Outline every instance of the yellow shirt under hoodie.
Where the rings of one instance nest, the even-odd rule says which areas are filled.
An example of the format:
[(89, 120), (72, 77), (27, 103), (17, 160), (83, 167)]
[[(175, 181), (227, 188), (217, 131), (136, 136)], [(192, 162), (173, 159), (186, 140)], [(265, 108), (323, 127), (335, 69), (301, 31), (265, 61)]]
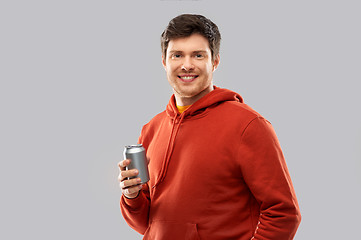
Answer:
[(184, 106), (180, 106), (176, 105), (179, 112), (180, 113), (182, 114), (184, 111), (188, 109), (191, 105)]

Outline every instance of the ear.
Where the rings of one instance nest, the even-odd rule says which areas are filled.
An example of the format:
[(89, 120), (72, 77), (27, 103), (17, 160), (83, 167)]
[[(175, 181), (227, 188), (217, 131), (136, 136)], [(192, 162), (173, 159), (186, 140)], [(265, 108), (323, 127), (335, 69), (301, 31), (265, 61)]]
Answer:
[(166, 69), (166, 61), (164, 55), (162, 55), (162, 64), (165, 69)]
[(215, 71), (218, 66), (220, 62), (220, 55), (218, 54), (215, 58), (213, 62), (213, 71)]

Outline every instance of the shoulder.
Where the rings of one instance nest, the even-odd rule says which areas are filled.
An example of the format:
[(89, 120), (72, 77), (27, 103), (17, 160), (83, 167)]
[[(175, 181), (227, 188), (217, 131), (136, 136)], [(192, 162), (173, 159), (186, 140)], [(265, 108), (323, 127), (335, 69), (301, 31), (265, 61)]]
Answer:
[(150, 127), (156, 125), (160, 122), (164, 120), (165, 117), (167, 117), (166, 111), (165, 110), (161, 112), (156, 115), (147, 123), (143, 126), (143, 128), (146, 127)]
[(228, 107), (233, 110), (234, 117), (239, 121), (243, 121), (244, 125), (242, 136), (246, 131), (249, 132), (254, 132), (256, 136), (257, 135), (268, 134), (275, 135), (274, 129), (273, 128), (271, 122), (259, 113), (249, 106), (247, 104), (243, 103), (231, 102)]
[(246, 104), (241, 102), (233, 101), (228, 101), (221, 104), (217, 107), (217, 111), (225, 117), (227, 117), (227, 115), (230, 120), (238, 121), (237, 122), (249, 123), (255, 119), (259, 118), (263, 118), (260, 113), (259, 113), (253, 109), (253, 108)]
[(210, 126), (216, 129), (221, 129), (224, 134), (229, 134), (226, 136), (231, 137), (233, 136), (237, 139), (234, 141), (238, 141), (242, 135), (246, 132), (250, 125), (257, 125), (261, 122), (268, 122), (263, 116), (248, 105), (244, 103), (236, 101), (225, 101), (209, 109), (208, 116)]
[(166, 111), (162, 111), (164, 112), (159, 113), (152, 118), (149, 122), (142, 126), (141, 137), (143, 140), (147, 138), (147, 136), (149, 136), (153, 135), (162, 124), (167, 117)]

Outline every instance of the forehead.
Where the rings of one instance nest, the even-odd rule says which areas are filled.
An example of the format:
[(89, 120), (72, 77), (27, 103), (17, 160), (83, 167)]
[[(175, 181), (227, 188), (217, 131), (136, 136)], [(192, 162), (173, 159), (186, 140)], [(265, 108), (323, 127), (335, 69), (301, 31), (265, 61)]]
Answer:
[(206, 38), (199, 34), (193, 34), (188, 37), (179, 38), (175, 39), (169, 41), (168, 45), (167, 52), (172, 51), (192, 52), (195, 51), (204, 51), (211, 52), (208, 41)]

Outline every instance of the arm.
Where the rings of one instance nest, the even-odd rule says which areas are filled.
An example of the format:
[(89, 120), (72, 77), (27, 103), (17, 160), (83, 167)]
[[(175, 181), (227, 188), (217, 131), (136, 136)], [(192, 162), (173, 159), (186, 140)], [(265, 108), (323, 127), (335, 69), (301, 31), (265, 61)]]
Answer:
[(150, 201), (148, 184), (144, 184), (141, 191), (138, 192), (138, 196), (132, 199), (128, 198), (123, 194), (120, 201), (120, 206), (122, 214), (128, 225), (141, 234), (144, 234), (148, 226), (149, 213)]
[(239, 150), (240, 162), (242, 173), (245, 181), (260, 206), (260, 214), (258, 223), (252, 239), (257, 240), (286, 240), (293, 239), (301, 219), (298, 203), (296, 197), (289, 173), (278, 141), (274, 131), (270, 123), (262, 118), (257, 118), (252, 120), (243, 133)]
[[(126, 166), (130, 164), (130, 160), (128, 159), (122, 161), (118, 164), (121, 171), (119, 175), (120, 186), (122, 190), (122, 195), (120, 201), (120, 208), (123, 216), (128, 225), (141, 234), (145, 233), (148, 227), (149, 220), (150, 202), (150, 196), (148, 183), (141, 186), (137, 185), (140, 183), (140, 179), (125, 180), (129, 177), (135, 176), (139, 175), (138, 174), (137, 170), (126, 170)], [(138, 143), (143, 143), (142, 133), (138, 139)], [(143, 126), (142, 132), (143, 132), (144, 128)]]

